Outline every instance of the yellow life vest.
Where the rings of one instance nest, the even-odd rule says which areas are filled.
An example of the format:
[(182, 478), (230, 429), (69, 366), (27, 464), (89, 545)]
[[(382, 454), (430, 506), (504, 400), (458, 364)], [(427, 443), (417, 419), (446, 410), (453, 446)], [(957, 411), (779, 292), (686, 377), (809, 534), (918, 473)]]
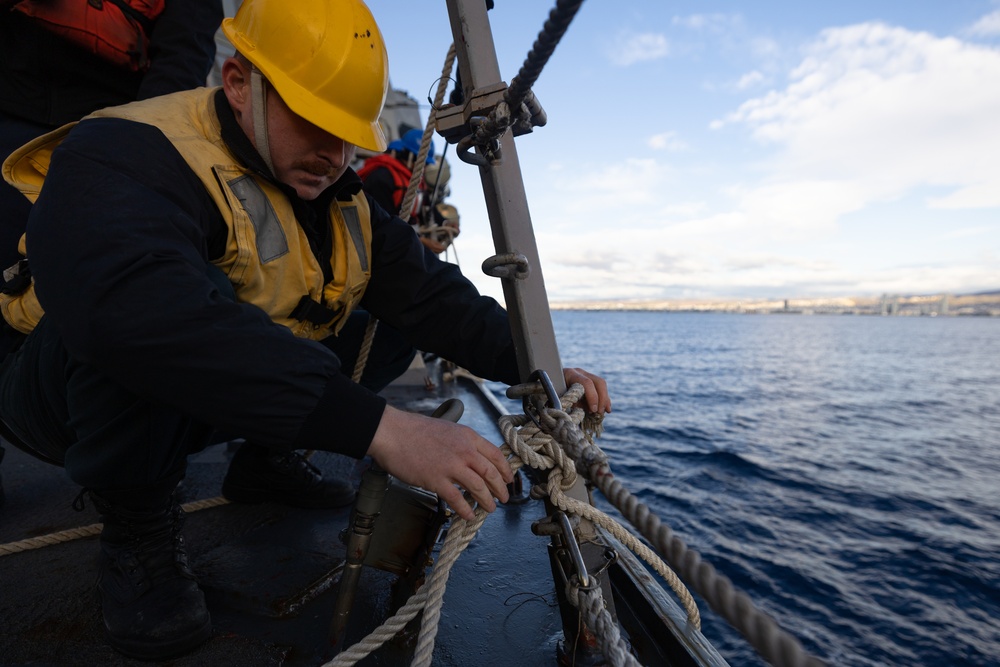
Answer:
[[(371, 272), (371, 235), (370, 212), (365, 196), (359, 192), (349, 201), (333, 201), (328, 212), (334, 248), (330, 263), (332, 280), (325, 285), (321, 265), (311, 250), (307, 236), (295, 218), (290, 200), (274, 185), (238, 163), (223, 141), (214, 102), (215, 89), (197, 89), (98, 111), (87, 118), (101, 117), (120, 118), (156, 126), (163, 132), (205, 186), (228, 226), (228, 241), (223, 257), (213, 261), (230, 279), (239, 302), (254, 304), (264, 310), (274, 322), (287, 326), (297, 336), (320, 340), (339, 331), (364, 294)], [(3, 164), (3, 177), (34, 202), (41, 189), (53, 151), (76, 123), (70, 124), (36, 139), (13, 153)], [(0, 294), (0, 311), (13, 327), (27, 334), (37, 323), (43, 313), (31, 287), (19, 295)], [(300, 319), (292, 315), (293, 311), (301, 318), (304, 311), (310, 311), (311, 317)], [(24, 238), (19, 249), (24, 252)]]

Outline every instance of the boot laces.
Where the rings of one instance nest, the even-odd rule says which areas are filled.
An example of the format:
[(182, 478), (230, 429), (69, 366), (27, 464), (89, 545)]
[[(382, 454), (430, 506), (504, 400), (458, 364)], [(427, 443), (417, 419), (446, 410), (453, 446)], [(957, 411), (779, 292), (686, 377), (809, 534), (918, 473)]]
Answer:
[(268, 458), (274, 467), (287, 474), (313, 484), (322, 482), (322, 472), (304, 456), (296, 451), (292, 451), (287, 453), (274, 455)]
[(144, 580), (157, 581), (179, 576), (194, 580), (195, 576), (188, 563), (185, 542), (181, 531), (184, 519), (184, 511), (172, 497), (168, 507), (161, 512), (155, 512), (139, 521), (131, 515), (97, 503), (102, 514), (119, 525), (124, 534), (124, 538), (114, 559), (119, 567), (134, 581), (138, 584)]

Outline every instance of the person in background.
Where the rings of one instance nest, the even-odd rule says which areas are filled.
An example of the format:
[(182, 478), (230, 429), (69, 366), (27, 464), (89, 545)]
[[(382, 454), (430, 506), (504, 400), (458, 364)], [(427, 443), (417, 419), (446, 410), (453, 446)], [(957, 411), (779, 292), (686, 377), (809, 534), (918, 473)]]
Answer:
[[(159, 661), (192, 650), (211, 636), (211, 615), (186, 557), (175, 487), (184, 474), (188, 455), (205, 447), (217, 431), (233, 434), (287, 462), (297, 449), (316, 449), (372, 459), (401, 481), (434, 492), (467, 521), (475, 516), (462, 488), (487, 512), (506, 499), (513, 472), (497, 447), (466, 426), (392, 408), (376, 391), (393, 374), (405, 371), (414, 345), (445, 357), (484, 378), (513, 384), (521, 379), (507, 314), (495, 300), (481, 295), (456, 267), (426, 252), (408, 225), (373, 203), (350, 166), (356, 146), (382, 152), (387, 145), (378, 122), (389, 81), (386, 51), (375, 19), (361, 0), (245, 0), (234, 18), (221, 24), (238, 52), (222, 66), (222, 87), (181, 92), (99, 111), (15, 151), (2, 165), (5, 178), (34, 200), (25, 236), (31, 275), (16, 292), (0, 295), (3, 314), (23, 336), (18, 349), (0, 366), (0, 417), (15, 446), (60, 466), (83, 488), (102, 516), (97, 588), (108, 642), (126, 656)], [(344, 335), (353, 310), (360, 306), (402, 334), (401, 354), (377, 378), (354, 383), (341, 357), (356, 354), (358, 342)], [(606, 382), (582, 369), (565, 368), (564, 380), (584, 386), (583, 407), (594, 414), (611, 411)], [(238, 452), (226, 477), (242, 494), (270, 493), (254, 463), (237, 464)]]
[[(443, 155), (432, 164), (427, 165), (425, 172), (426, 196), (421, 199), (422, 212), (419, 219), (423, 223), (415, 228), (423, 243), (437, 254), (446, 250), (460, 233), (460, 217), (457, 208), (444, 200), (450, 195), (450, 167)], [(430, 246), (427, 241), (433, 241), (437, 246)], [(438, 246), (442, 250), (435, 250)]]
[[(422, 140), (423, 132), (419, 129), (411, 129), (400, 138), (390, 142), (386, 151), (368, 158), (357, 172), (364, 183), (364, 189), (384, 210), (393, 215), (398, 215), (414, 169)], [(431, 141), (425, 162), (428, 165), (434, 164), (434, 145)], [(413, 208), (407, 216), (399, 216), (408, 220), (418, 213), (418, 205), (416, 199)], [(421, 189), (425, 188), (422, 181)]]
[[(401, 139), (391, 141), (386, 152), (369, 157), (357, 172), (364, 183), (364, 189), (386, 212), (405, 218), (417, 231), (429, 221), (422, 220), (422, 215), (435, 215), (434, 224), (440, 224), (444, 219), (438, 220), (433, 208), (425, 206), (428, 196), (426, 178), (421, 179), (417, 196), (408, 215), (401, 215), (400, 210), (414, 170), (422, 141), (423, 131), (419, 129), (412, 129), (405, 133)], [(438, 240), (425, 235), (420, 235), (421, 242), (433, 253), (439, 254), (445, 250), (445, 245)], [(425, 162), (428, 168), (435, 164), (433, 143), (431, 142)]]
[[(222, 19), (222, 0), (108, 0), (104, 2), (53, 2), (49, 0), (0, 0), (0, 160), (31, 139), (102, 108), (204, 85), (214, 54), (213, 36)], [(18, 242), (25, 229), (31, 202), (6, 182), (0, 182), (0, 270), (6, 270), (19, 262)], [(21, 334), (0, 322), (0, 360), (17, 345)], [(5, 499), (0, 483), (0, 506)], [(0, 462), (5, 452), (0, 446)]]

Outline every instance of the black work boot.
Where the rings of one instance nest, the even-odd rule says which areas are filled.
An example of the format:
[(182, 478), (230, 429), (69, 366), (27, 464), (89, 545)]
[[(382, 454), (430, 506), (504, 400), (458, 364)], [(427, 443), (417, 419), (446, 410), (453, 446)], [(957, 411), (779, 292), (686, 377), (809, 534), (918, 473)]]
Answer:
[(128, 509), (114, 501), (122, 499), (122, 492), (103, 492), (99, 495), (91, 491), (89, 495), (100, 513), (104, 524), (100, 539), (101, 550), (97, 587), (106, 631), (111, 645), (125, 655), (144, 660), (163, 660), (191, 651), (211, 636), (211, 622), (205, 599), (187, 562), (183, 538), (180, 533), (184, 512), (172, 497), (154, 509)]
[(333, 508), (346, 506), (353, 502), (355, 495), (354, 487), (342, 479), (325, 479), (319, 469), (297, 452), (280, 453), (261, 446), (243, 443), (234, 455), (222, 486), (222, 496), (233, 502), (250, 503), (273, 502), (304, 508)]

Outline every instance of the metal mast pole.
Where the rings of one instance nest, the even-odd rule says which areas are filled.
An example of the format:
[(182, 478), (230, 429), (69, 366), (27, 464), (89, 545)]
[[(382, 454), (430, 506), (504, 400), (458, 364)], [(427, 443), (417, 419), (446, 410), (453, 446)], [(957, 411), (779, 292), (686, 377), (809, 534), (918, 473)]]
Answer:
[[(521, 256), (527, 268), (527, 276), (515, 277), (513, 270), (501, 280), (517, 355), (521, 382), (527, 382), (534, 371), (542, 370), (547, 373), (557, 394), (562, 395), (567, 390), (564, 379), (516, 149), (512, 133), (508, 130), (499, 140), (502, 160), (479, 166), (497, 256)], [(468, 124), (476, 106), (488, 108), (492, 100), (500, 99), (507, 86), (501, 78), (485, 0), (447, 0), (466, 107), (463, 120)], [(601, 544), (593, 523), (582, 519), (576, 530), (576, 538), (580, 545), (585, 566), (591, 572), (597, 571), (606, 560), (606, 547)], [(595, 652), (594, 637), (588, 631), (581, 636), (578, 629), (576, 611), (564, 598), (558, 584), (556, 588), (562, 603), (567, 650)], [(578, 477), (576, 483), (566, 494), (584, 502), (591, 502), (582, 478)], [(607, 610), (615, 617), (613, 598), (609, 580), (601, 581)], [(562, 569), (555, 556), (556, 548), (554, 543), (550, 548), (554, 574)], [(555, 508), (547, 504), (548, 511), (555, 517)], [(444, 116), (439, 114), (439, 128)]]
[[(479, 167), (497, 255), (515, 253), (527, 259), (528, 275), (525, 279), (502, 278), (502, 287), (510, 318), (522, 383), (535, 369), (547, 371), (559, 395), (566, 390), (550, 312), (516, 149), (511, 133), (507, 132), (500, 139), (503, 158), (501, 164)], [(447, 0), (466, 100), (471, 100), (477, 90), (486, 90), (502, 82), (484, 0)]]

